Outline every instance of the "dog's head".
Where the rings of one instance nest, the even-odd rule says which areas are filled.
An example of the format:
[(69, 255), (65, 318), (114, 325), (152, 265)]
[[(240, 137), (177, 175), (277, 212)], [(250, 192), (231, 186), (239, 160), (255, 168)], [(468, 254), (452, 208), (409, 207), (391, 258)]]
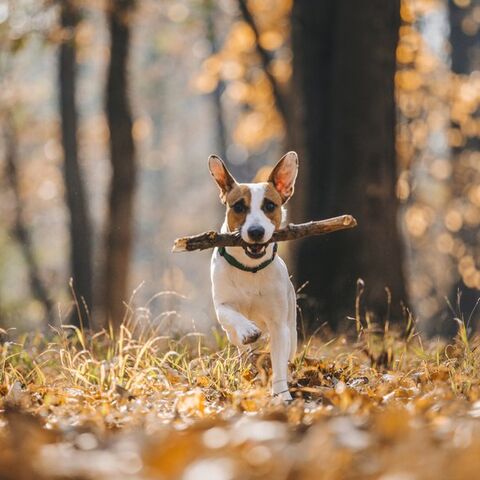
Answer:
[(255, 259), (261, 258), (265, 253), (265, 244), (271, 237), (274, 231), (280, 227), (283, 214), (282, 208), (294, 193), (294, 185), (298, 170), (298, 158), (296, 152), (287, 152), (273, 169), (266, 182), (250, 183), (238, 183), (230, 173), (221, 159), (215, 155), (209, 156), (209, 169), (220, 191), (221, 202), (226, 206), (226, 221), (230, 232), (240, 231), (242, 239), (250, 245), (244, 250), (248, 256)]

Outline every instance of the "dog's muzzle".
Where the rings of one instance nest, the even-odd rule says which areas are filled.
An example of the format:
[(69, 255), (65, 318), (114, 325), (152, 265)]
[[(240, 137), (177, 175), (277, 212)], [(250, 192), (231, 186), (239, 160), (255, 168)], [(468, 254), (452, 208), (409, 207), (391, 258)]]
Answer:
[(246, 254), (248, 256), (253, 259), (259, 259), (263, 257), (266, 253), (266, 250), (267, 244), (249, 244), (248, 246), (244, 247), (243, 247)]

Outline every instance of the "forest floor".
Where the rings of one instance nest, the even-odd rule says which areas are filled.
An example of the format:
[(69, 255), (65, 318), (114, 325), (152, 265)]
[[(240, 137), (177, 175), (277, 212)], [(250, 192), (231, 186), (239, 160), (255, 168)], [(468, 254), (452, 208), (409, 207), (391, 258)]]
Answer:
[(192, 480), (265, 479), (372, 479), (393, 480), (478, 478), (480, 470), (480, 340), (467, 338), (465, 325), (459, 321), (459, 336), (449, 344), (422, 341), (410, 322), (399, 333), (359, 324), (353, 340), (312, 338), (300, 350), (292, 369), (291, 391), (296, 400), (287, 405), (268, 396), (269, 358), (264, 352), (240, 354), (234, 349), (220, 344), (217, 350), (206, 349), (201, 336), (191, 335), (177, 341), (158, 336), (152, 328), (142, 331), (127, 321), (115, 339), (106, 331), (92, 336), (68, 327), (57, 330), (47, 342), (44, 336), (33, 334), (11, 341), (5, 332), (0, 352), (0, 480), (49, 479), (179, 479)]

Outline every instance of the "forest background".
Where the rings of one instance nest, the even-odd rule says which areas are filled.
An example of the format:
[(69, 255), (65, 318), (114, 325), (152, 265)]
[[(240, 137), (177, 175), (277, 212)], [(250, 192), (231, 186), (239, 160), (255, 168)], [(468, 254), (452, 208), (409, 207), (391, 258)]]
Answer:
[(348, 213), (357, 216), (359, 229), (282, 247), (292, 270), (305, 325), (312, 331), (321, 326), (344, 327), (355, 312), (355, 297), (361, 293), (361, 307), (383, 320), (404, 318), (407, 307), (425, 333), (450, 335), (456, 331), (451, 312), (474, 312), (480, 286), (480, 155), (478, 151), (480, 83), (480, 4), (474, 0), (418, 0), (354, 2), (309, 2), (238, 0), (121, 0), (115, 1), (0, 1), (1, 82), (0, 229), (0, 325), (25, 330), (63, 322), (101, 327), (110, 322), (119, 326), (134, 290), (134, 305), (169, 333), (209, 332), (214, 324), (209, 293), (209, 252), (175, 255), (169, 253), (174, 238), (218, 227), (223, 213), (205, 164), (209, 153), (218, 152), (240, 180), (249, 181), (262, 166), (275, 163), (286, 150), (298, 150), (301, 171), (288, 219), (297, 222)]

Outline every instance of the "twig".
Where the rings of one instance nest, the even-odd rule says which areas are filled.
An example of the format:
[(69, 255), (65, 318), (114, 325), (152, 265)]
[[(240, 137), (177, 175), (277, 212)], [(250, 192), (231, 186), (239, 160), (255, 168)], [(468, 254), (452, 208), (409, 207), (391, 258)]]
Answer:
[[(320, 221), (313, 221), (301, 224), (291, 224), (275, 232), (267, 243), (295, 240), (310, 236), (321, 235), (355, 227), (357, 223), (356, 219), (350, 215), (344, 215)], [(245, 247), (249, 244), (244, 242), (239, 233), (219, 233), (214, 231), (210, 231), (194, 236), (178, 238), (175, 242), (172, 251), (177, 252), (201, 250), (217, 247), (238, 246)]]

